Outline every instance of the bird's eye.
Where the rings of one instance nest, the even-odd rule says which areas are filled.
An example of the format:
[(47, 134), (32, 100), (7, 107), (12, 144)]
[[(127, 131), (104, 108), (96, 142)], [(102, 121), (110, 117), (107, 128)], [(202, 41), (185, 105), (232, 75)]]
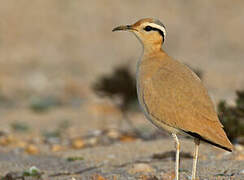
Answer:
[(152, 27), (151, 26), (147, 26), (143, 29), (146, 31), (151, 31), (152, 29)]

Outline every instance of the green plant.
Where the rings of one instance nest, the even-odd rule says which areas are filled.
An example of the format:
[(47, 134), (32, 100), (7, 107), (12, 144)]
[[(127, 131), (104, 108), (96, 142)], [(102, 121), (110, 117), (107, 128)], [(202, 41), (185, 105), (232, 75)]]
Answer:
[(39, 178), (41, 178), (42, 174), (42, 173), (39, 169), (34, 166), (30, 167), (29, 169), (24, 171), (23, 173), (23, 177), (29, 176)]
[(78, 157), (74, 156), (76, 157), (69, 157), (68, 156), (67, 161), (72, 162), (73, 161), (84, 160), (84, 158), (82, 157)]

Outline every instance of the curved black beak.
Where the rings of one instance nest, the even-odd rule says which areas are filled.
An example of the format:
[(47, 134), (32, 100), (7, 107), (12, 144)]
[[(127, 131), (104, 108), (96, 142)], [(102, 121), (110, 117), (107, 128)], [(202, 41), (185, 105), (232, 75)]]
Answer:
[(123, 26), (119, 26), (115, 28), (112, 30), (113, 32), (116, 31), (121, 31), (134, 30), (131, 25), (121, 25)]

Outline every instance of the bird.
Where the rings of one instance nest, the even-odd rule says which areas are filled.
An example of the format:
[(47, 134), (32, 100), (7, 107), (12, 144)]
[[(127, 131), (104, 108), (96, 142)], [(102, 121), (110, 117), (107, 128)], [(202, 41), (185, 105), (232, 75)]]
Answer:
[(136, 76), (136, 82), (138, 101), (143, 112), (147, 119), (160, 129), (165, 130), (172, 135), (175, 143), (176, 152), (175, 157), (175, 179), (179, 180), (179, 170), (180, 142), (177, 135), (181, 134), (193, 137), (195, 146), (194, 151), (191, 180), (195, 180), (196, 176), (199, 146), (201, 141), (205, 142), (231, 152), (233, 150), (233, 146), (229, 140), (218, 117), (213, 103), (209, 95), (207, 90), (199, 78), (190, 68), (179, 61), (172, 58), (163, 50), (163, 44), (166, 38), (166, 29), (163, 23), (155, 18), (144, 18), (131, 25), (122, 25), (114, 28), (112, 31), (128, 31), (133, 33), (138, 38), (142, 45), (143, 51), (141, 58), (137, 61)]

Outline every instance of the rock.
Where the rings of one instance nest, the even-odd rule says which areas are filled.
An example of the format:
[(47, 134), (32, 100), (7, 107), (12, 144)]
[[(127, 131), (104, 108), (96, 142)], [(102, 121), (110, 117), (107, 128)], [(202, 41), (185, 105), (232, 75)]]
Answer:
[(23, 178), (23, 173), (21, 172), (10, 172), (8, 173), (2, 178), (8, 180), (23, 179), (24, 177)]
[(240, 152), (244, 151), (244, 146), (240, 144), (236, 144), (234, 147), (234, 148), (236, 151), (240, 151)]
[(34, 145), (33, 144), (29, 144), (26, 148), (25, 151), (26, 152), (29, 154), (38, 154), (39, 153), (39, 149)]
[(98, 174), (96, 175), (94, 175), (93, 178), (95, 180), (108, 180), (102, 176)]
[(132, 136), (128, 135), (122, 135), (124, 136), (120, 137), (120, 141), (125, 142), (132, 142), (136, 140), (136, 138)]
[(120, 136), (120, 132), (118, 130), (114, 129), (110, 129), (109, 131), (108, 129), (107, 135), (109, 138), (114, 139), (118, 139)]
[(59, 151), (63, 150), (63, 147), (60, 145), (56, 144), (52, 146), (51, 149), (52, 152), (59, 152)]
[(7, 135), (9, 136), (4, 136), (0, 138), (0, 145), (5, 146), (6, 146), (15, 142), (16, 142), (16, 139), (11, 135)]
[(128, 171), (128, 173), (132, 174), (141, 173), (154, 173), (155, 171), (156, 170), (149, 165), (144, 163), (137, 163), (139, 164), (134, 164)]
[(87, 144), (91, 146), (95, 146), (98, 142), (98, 138), (97, 137), (94, 137), (87, 139)]
[(244, 159), (244, 154), (238, 154), (233, 158), (238, 161), (243, 161)]
[(152, 175), (143, 175), (141, 176), (137, 179), (142, 180), (161, 180), (156, 177), (157, 176)]
[(85, 145), (84, 140), (80, 139), (74, 139), (72, 142), (72, 147), (76, 149), (80, 149), (84, 147)]
[(26, 148), (27, 144), (27, 142), (21, 140), (16, 142), (16, 146), (22, 148)]
[(175, 176), (175, 172), (168, 172), (166, 173), (161, 173), (160, 177), (162, 177), (159, 179), (164, 180), (174, 180)]

